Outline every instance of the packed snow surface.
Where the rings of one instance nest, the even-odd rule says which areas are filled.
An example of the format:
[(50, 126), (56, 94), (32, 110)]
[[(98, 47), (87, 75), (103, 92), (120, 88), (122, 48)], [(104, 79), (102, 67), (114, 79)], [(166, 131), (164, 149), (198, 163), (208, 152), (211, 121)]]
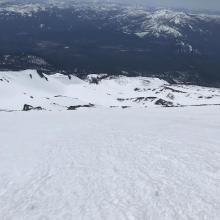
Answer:
[(0, 112), (0, 219), (21, 220), (92, 220), (178, 220), (220, 220), (220, 119), (219, 115), (220, 109), (217, 105), (208, 107), (169, 108), (127, 109), (83, 109), (75, 111), (10, 112)]

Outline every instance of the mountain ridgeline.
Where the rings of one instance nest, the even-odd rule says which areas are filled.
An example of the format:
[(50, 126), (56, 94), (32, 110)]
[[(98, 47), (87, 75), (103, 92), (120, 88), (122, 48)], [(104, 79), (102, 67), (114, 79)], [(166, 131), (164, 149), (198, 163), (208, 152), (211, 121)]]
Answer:
[(66, 74), (71, 73), (81, 76), (92, 73), (106, 73), (115, 75), (124, 74), (131, 76), (139, 75), (146, 76), (156, 76), (164, 79), (172, 83), (179, 82), (199, 84), (199, 85), (220, 86), (220, 16), (182, 11), (128, 6), (119, 4), (78, 2), (73, 2), (66, 5), (61, 2), (48, 4), (42, 3), (1, 3), (0, 16), (1, 33), (0, 38), (0, 70), (9, 70), (36, 69), (45, 73), (61, 72)]

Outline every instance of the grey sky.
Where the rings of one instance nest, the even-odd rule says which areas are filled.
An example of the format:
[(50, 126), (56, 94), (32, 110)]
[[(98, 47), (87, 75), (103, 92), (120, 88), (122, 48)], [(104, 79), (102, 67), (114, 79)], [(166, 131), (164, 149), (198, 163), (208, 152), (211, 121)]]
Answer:
[(115, 1), (122, 2), (129, 2), (133, 3), (136, 2), (144, 4), (156, 6), (175, 7), (180, 7), (198, 9), (207, 9), (220, 10), (220, 0), (117, 0)]

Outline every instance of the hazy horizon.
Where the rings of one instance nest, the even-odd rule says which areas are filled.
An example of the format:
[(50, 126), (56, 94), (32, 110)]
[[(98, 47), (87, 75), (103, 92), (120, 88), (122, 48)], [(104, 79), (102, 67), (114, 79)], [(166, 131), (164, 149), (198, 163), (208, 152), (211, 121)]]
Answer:
[(108, 2), (114, 1), (115, 2), (126, 3), (139, 4), (151, 6), (160, 7), (168, 7), (183, 8), (192, 9), (197, 10), (195, 9), (201, 10), (199, 9), (215, 10), (220, 11), (220, 0), (209, 0), (211, 1), (203, 0), (187, 0), (183, 1), (175, 0), (102, 0)]
[[(110, 2), (126, 3), (133, 4), (139, 4), (147, 6), (160, 7), (180, 8), (190, 9), (197, 10), (207, 10), (220, 11), (220, 0), (208, 0), (210, 1), (204, 0), (187, 0), (183, 1), (175, 0), (99, 0), (97, 1)], [(26, 1), (37, 2), (53, 2), (53, 0), (28, 0)], [(11, 2), (20, 2), (20, 0), (0, 0), (0, 3)], [(85, 1), (89, 1), (94, 2), (98, 0), (84, 0)], [(73, 0), (62, 0), (69, 2)], [(82, 1), (83, 0), (78, 0), (78, 1)]]

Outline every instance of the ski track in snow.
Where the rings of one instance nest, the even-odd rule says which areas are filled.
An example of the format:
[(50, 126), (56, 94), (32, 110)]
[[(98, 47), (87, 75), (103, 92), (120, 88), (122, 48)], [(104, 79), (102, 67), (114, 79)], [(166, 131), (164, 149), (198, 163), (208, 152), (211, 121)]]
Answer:
[(91, 219), (98, 220), (157, 220), (207, 219), (220, 220), (220, 126), (219, 107), (188, 107), (190, 108), (154, 109), (104, 109), (82, 110), (75, 112), (24, 112), (0, 113), (0, 220), (7, 220), (59, 220)]

